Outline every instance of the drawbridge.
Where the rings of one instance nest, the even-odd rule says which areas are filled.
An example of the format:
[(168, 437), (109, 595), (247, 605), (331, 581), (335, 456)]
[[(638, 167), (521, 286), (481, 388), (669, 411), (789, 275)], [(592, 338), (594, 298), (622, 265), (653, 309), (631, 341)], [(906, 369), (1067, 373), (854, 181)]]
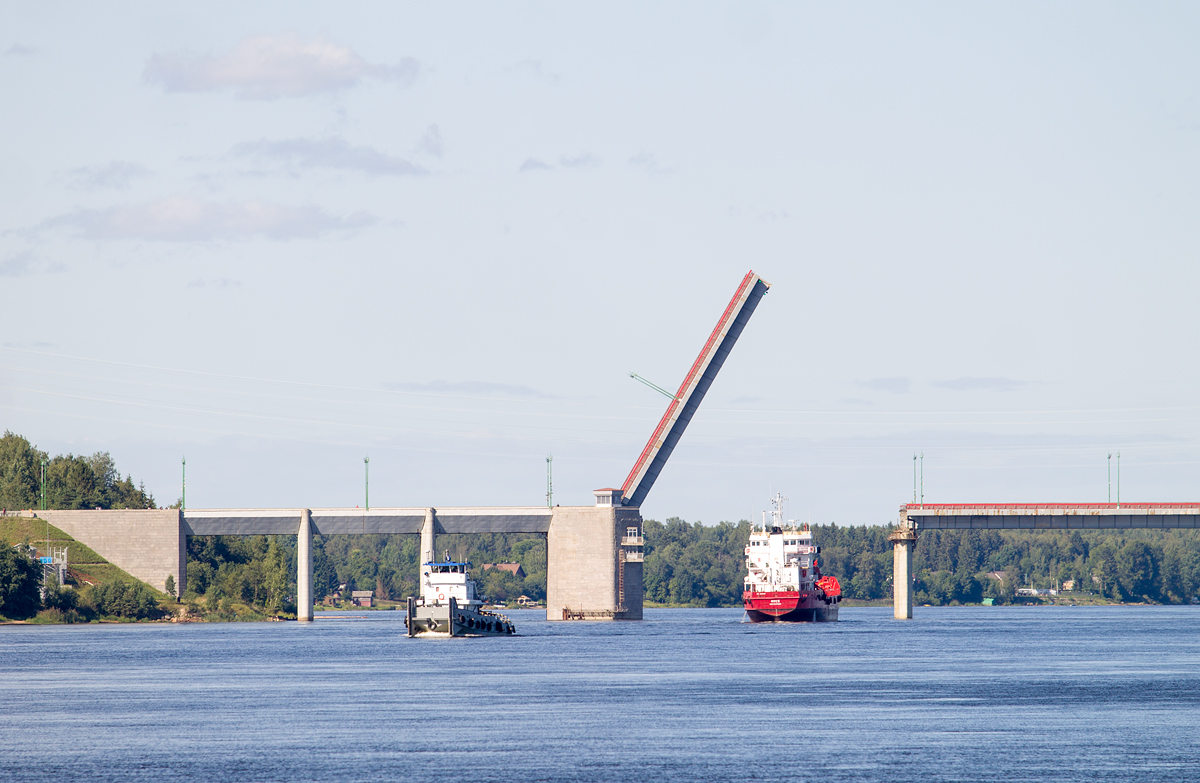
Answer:
[(433, 557), (435, 535), (466, 533), (539, 533), (547, 536), (547, 619), (642, 619), (642, 519), (639, 510), (769, 285), (751, 270), (745, 275), (663, 415), (622, 487), (595, 490), (593, 506), (348, 508), (93, 510), (37, 512), (44, 518), (130, 574), (162, 591), (170, 575), (181, 594), (186, 589), (186, 540), (189, 535), (297, 535), (297, 618), (307, 621), (313, 617), (312, 536), (359, 534), (420, 534), (422, 555)]

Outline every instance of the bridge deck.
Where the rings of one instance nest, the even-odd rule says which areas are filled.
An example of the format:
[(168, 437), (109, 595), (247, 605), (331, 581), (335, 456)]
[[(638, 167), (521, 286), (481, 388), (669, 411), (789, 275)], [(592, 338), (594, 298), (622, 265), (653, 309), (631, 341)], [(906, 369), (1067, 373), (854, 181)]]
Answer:
[(1200, 528), (1200, 503), (1062, 503), (1010, 504), (910, 504), (901, 507), (901, 512), (920, 530), (945, 529), (1121, 529), (1144, 528)]
[[(470, 533), (547, 533), (554, 511), (545, 507), (454, 507), (434, 509), (435, 534)], [(238, 535), (297, 534), (302, 509), (292, 509), (187, 509), (182, 515), (186, 535)], [(377, 533), (419, 533), (426, 514), (426, 508), (334, 508), (330, 509), (311, 509), (312, 532), (319, 535)]]

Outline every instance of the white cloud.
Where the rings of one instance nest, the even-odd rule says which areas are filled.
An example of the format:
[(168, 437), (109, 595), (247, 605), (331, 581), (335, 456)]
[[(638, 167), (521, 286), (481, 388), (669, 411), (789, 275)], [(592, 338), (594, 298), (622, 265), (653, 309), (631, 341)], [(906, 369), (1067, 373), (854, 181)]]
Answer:
[(240, 288), (242, 285), (241, 281), (229, 279), (230, 278), (208, 279), (199, 278), (189, 282), (184, 286), (187, 288), (208, 288), (219, 289)]
[(240, 143), (233, 148), (231, 154), (242, 157), (254, 157), (278, 160), (297, 166), (307, 168), (321, 167), (357, 171), (374, 175), (420, 175), (428, 172), (402, 158), (391, 156), (367, 146), (352, 147), (345, 139), (332, 137), (323, 140), (297, 139), (272, 141), (264, 140)]
[(531, 398), (556, 399), (555, 395), (550, 395), (533, 388), (521, 385), (515, 385), (478, 381), (449, 382), (440, 380), (423, 383), (385, 383), (384, 388), (392, 391), (439, 394), (484, 395), (500, 395)]
[(526, 159), (523, 164), (519, 167), (519, 172), (524, 172), (544, 170), (550, 170), (554, 168), (553, 166), (533, 157)]
[(629, 165), (643, 169), (646, 173), (652, 175), (669, 174), (673, 173), (673, 169), (661, 166), (654, 155), (645, 151), (643, 151), (629, 159)]
[(420, 72), (420, 64), (413, 58), (403, 58), (395, 65), (378, 65), (366, 61), (349, 47), (340, 46), (320, 36), (305, 41), (293, 31), (279, 34), (248, 36), (223, 55), (155, 54), (145, 64), (143, 77), (147, 82), (160, 83), (167, 92), (202, 92), (235, 89), (239, 98), (265, 100), (339, 91), (358, 85), (365, 78), (394, 82), (404, 86), (412, 83)]
[(29, 56), (35, 54), (36, 50), (33, 48), (25, 46), (19, 43), (14, 43), (4, 52), (5, 56)]
[(1000, 377), (963, 377), (951, 380), (934, 382), (932, 386), (958, 391), (1012, 391), (1024, 385), (1023, 381)]
[(440, 159), (443, 155), (443, 142), (439, 128), (436, 124), (429, 126), (424, 136), (418, 144), (417, 151), (425, 153)]
[(67, 271), (67, 267), (60, 262), (46, 263), (37, 263), (35, 254), (27, 250), (7, 255), (0, 262), (0, 277), (21, 277), (36, 274), (55, 274)]
[(600, 159), (590, 153), (580, 153), (579, 155), (571, 157), (566, 156), (562, 156), (559, 161), (562, 166), (569, 168), (592, 168), (598, 166), (600, 162)]
[[(584, 152), (576, 156), (560, 156), (557, 166), (576, 169), (594, 168), (600, 164), (600, 159), (593, 154)], [(556, 166), (537, 158), (529, 157), (519, 168), (519, 172), (525, 172), (545, 170), (554, 170)]]
[(292, 207), (259, 200), (240, 202), (213, 202), (186, 196), (174, 196), (140, 204), (122, 205), (100, 210), (79, 210), (43, 223), (41, 228), (63, 227), (75, 230), (82, 238), (104, 240), (199, 241), (247, 239), (257, 237), (276, 239), (313, 238), (333, 232), (361, 228), (374, 223), (376, 218), (361, 211), (344, 218), (332, 215), (315, 206)]
[(857, 382), (859, 386), (877, 391), (883, 391), (894, 394), (901, 394), (909, 392), (911, 385), (910, 379), (906, 377), (886, 377)]
[(147, 176), (151, 173), (149, 169), (137, 163), (113, 160), (103, 166), (90, 166), (73, 169), (68, 172), (79, 186), (92, 190), (109, 188), (118, 189), (127, 188), (133, 180)]
[(16, 277), (28, 275), (33, 272), (32, 257), (32, 253), (26, 251), (6, 256), (0, 263), (0, 277)]
[(516, 63), (509, 68), (510, 71), (531, 75), (540, 80), (544, 80), (548, 83), (554, 85), (558, 85), (560, 81), (560, 76), (556, 73), (544, 68), (541, 60), (531, 59), (527, 59)]

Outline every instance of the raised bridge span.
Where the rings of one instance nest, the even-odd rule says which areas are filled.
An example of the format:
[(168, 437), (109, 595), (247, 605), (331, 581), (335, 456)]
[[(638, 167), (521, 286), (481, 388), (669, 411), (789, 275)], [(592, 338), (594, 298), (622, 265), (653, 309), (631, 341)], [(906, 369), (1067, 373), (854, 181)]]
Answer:
[(912, 619), (913, 589), (912, 554), (921, 530), (1015, 529), (1020, 530), (1067, 530), (1200, 528), (1200, 503), (981, 503), (939, 504), (902, 504), (899, 525), (888, 537), (893, 544), (893, 566), (894, 616), (898, 619)]

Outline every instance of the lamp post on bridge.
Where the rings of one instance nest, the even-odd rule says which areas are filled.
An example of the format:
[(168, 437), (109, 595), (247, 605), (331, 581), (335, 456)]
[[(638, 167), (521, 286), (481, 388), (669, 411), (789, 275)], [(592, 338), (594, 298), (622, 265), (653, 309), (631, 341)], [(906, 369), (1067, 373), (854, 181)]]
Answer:
[(364, 456), (365, 482), (365, 510), (369, 512), (369, 456)]
[[(46, 506), (46, 499), (45, 474), (48, 461), (43, 457), (40, 462), (41, 468), (41, 498), (40, 502), (41, 510), (45, 512)], [(50, 555), (50, 539), (49, 522), (47, 517), (46, 526), (46, 554)]]

